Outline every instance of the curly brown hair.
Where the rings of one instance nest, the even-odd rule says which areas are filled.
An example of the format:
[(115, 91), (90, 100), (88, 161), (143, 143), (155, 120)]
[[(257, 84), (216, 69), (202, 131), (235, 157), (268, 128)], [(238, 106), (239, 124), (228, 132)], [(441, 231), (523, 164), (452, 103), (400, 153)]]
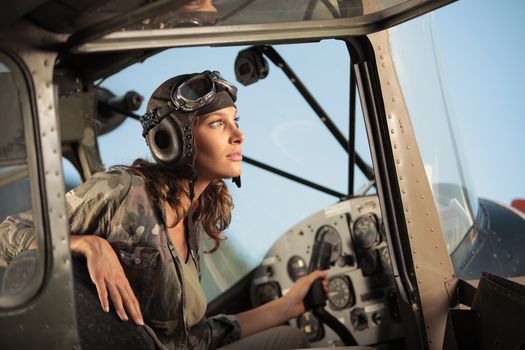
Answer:
[[(139, 158), (134, 161), (131, 166), (119, 166), (140, 177), (145, 181), (147, 191), (151, 199), (156, 204), (161, 204), (166, 201), (174, 211), (176, 218), (172, 224), (167, 223), (168, 227), (173, 227), (183, 218), (188, 214), (181, 204), (180, 199), (183, 195), (189, 198), (189, 185), (187, 180), (170, 171), (158, 164)], [(231, 221), (231, 212), (233, 208), (233, 203), (232, 198), (223, 180), (215, 180), (210, 183), (193, 204), (193, 219), (196, 226), (200, 224), (208, 236), (212, 238), (215, 242), (215, 246), (207, 252), (214, 253), (219, 247), (221, 242), (227, 239), (220, 234), (228, 227)]]

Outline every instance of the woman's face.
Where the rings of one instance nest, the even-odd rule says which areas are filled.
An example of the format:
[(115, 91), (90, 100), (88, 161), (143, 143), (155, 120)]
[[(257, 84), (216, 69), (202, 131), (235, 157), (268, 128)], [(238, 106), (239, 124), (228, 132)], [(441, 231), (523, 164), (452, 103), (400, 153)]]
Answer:
[(206, 115), (198, 117), (197, 123), (194, 129), (196, 146), (197, 151), (196, 156), (196, 169), (199, 180), (211, 181), (213, 180), (233, 177), (241, 175), (241, 165), (242, 155), (241, 145), (244, 139), (244, 135), (240, 130), (237, 123), (238, 119), (235, 107), (231, 106), (218, 110)]

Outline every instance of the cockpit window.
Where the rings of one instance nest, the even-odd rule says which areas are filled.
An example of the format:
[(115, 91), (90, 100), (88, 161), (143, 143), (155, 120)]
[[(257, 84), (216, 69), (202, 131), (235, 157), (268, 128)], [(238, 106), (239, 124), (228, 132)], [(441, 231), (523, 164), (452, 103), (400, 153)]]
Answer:
[(7, 55), (0, 51), (0, 107), (2, 111), (0, 118), (2, 127), (0, 131), (0, 310), (5, 307), (12, 307), (21, 304), (34, 294), (41, 283), (41, 279), (43, 275), (43, 257), (38, 251), (38, 240), (42, 240), (42, 218), (33, 218), (33, 211), (38, 212), (38, 181), (36, 181), (36, 163), (35, 145), (30, 107), (30, 93), (22, 72), (15, 62)]
[[(156, 86), (168, 77), (184, 73), (215, 69), (239, 88), (237, 103), (240, 128), (244, 132), (243, 155), (346, 195), (348, 188), (348, 155), (280, 68), (269, 61), (269, 76), (246, 87), (236, 81), (233, 64), (238, 53), (247, 47), (226, 48), (189, 48), (168, 50), (139, 64), (135, 65), (104, 81), (103, 85), (117, 95), (126, 92), (137, 75), (142, 77), (140, 84), (132, 86), (147, 100)], [(231, 224), (226, 233), (227, 240), (215, 254), (204, 254), (203, 262), (210, 269), (203, 271), (203, 285), (209, 300), (218, 295), (259, 264), (272, 245), (288, 230), (304, 218), (339, 201), (338, 197), (329, 195), (243, 162), (242, 186), (240, 190), (227, 181), (235, 203)], [(345, 44), (341, 41), (332, 40), (313, 44), (281, 45), (273, 47), (283, 57), (347, 139), (349, 131), (349, 82), (350, 60)], [(136, 157), (151, 157), (141, 134), (140, 123), (130, 119), (112, 132), (100, 137), (99, 144), (103, 161), (107, 165), (122, 163), (128, 164)], [(356, 149), (365, 162), (371, 164), (367, 139), (360, 111), (357, 107), (356, 126)], [(355, 167), (355, 192), (367, 183), (365, 176)], [(119, 146), (123, 140), (127, 140), (125, 151)], [(315, 56), (317, 60), (303, 60)], [(144, 113), (144, 108), (136, 113)]]

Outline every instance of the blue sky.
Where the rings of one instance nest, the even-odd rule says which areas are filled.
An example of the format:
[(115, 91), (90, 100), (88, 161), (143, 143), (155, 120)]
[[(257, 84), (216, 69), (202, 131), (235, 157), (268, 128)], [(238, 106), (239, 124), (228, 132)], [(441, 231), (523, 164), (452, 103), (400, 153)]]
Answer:
[[(522, 154), (525, 149), (525, 118), (523, 114), (525, 67), (522, 62), (525, 55), (524, 25), (525, 2), (518, 0), (462, 0), (432, 13), (433, 27), (448, 99), (447, 104), (456, 124), (462, 150), (468, 164), (468, 173), (478, 195), (508, 204), (515, 198), (525, 198), (525, 162)], [(342, 192), (346, 189), (346, 156), (343, 150), (324, 128), (281, 71), (270, 63), (270, 75), (252, 86), (240, 88), (238, 106), (242, 128), (246, 135), (244, 154)], [(335, 202), (335, 198), (264, 172), (246, 164), (244, 168), (242, 189), (231, 188), (236, 205), (230, 233), (233, 243), (242, 246), (246, 258), (254, 264), (262, 257), (273, 241), (300, 220)], [(348, 82), (349, 61), (344, 45), (336, 40), (318, 44), (282, 45), (275, 47), (292, 67), (342, 131), (347, 136)], [(229, 80), (234, 80), (233, 62), (241, 47), (233, 48), (186, 48), (169, 50), (135, 65), (104, 81), (103, 85), (118, 95), (133, 89), (148, 98), (155, 87), (173, 75), (217, 68)], [(99, 143), (105, 164), (126, 164), (138, 157), (150, 157), (141, 136), (139, 123), (129, 119), (115, 131), (100, 138)], [(369, 159), (368, 146), (361, 116), (358, 112), (356, 148), (365, 159)], [(357, 171), (356, 188), (363, 184), (363, 177)]]

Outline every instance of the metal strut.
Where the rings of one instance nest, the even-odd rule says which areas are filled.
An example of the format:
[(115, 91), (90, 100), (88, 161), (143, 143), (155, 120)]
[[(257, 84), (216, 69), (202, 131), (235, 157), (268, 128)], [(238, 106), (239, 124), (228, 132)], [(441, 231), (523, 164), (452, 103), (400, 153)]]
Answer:
[[(272, 46), (261, 45), (256, 47), (263, 53), (277, 66), (283, 70), (283, 71), (316, 113), (319, 117), (346, 152), (349, 150), (349, 143), (341, 132), (333, 122), (317, 101), (283, 59)], [(372, 168), (355, 152), (355, 163), (367, 178), (369, 180), (374, 179), (374, 174)]]

